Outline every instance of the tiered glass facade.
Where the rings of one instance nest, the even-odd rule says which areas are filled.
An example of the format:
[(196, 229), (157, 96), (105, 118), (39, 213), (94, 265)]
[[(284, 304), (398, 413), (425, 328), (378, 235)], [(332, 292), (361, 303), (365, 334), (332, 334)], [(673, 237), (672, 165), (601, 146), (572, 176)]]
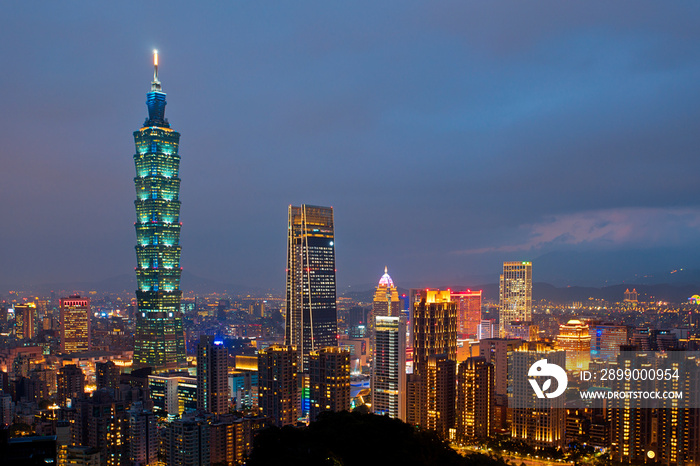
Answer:
[(136, 152), (134, 158), (136, 169), (135, 185), (137, 198), (135, 202), (137, 219), (135, 225), (137, 237), (136, 253), (137, 257), (137, 294), (138, 308), (134, 355), (134, 365), (138, 367), (149, 366), (159, 369), (176, 367), (185, 361), (185, 346), (180, 302), (181, 298), (180, 283), (181, 274), (179, 237), (181, 225), (179, 217), (180, 208), (179, 193), (180, 186), (178, 149), (180, 134), (172, 130), (165, 116), (166, 96), (157, 77), (157, 58), (156, 54), (154, 79), (147, 101), (149, 115), (142, 128), (134, 133)]

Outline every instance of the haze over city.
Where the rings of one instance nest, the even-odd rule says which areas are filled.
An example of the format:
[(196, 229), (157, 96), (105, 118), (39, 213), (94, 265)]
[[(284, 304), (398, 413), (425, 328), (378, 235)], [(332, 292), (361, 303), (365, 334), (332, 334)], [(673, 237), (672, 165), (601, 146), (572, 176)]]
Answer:
[(143, 123), (152, 49), (160, 50), (163, 90), (168, 93), (167, 117), (181, 134), (182, 265), (187, 273), (225, 283), (283, 289), (286, 213), (289, 203), (334, 206), (339, 292), (349, 285), (374, 283), (386, 264), (398, 284), (495, 283), (503, 260), (534, 260), (534, 280), (598, 286), (694, 266), (700, 256), (700, 210), (697, 185), (700, 108), (699, 5), (692, 3), (551, 1), (535, 3), (511, 2), (462, 2), (356, 2), (331, 8), (320, 2), (280, 4), (271, 9), (258, 4), (196, 5), (183, 2), (122, 5), (68, 4), (3, 4), (0, 37), (4, 43), (0, 101), (0, 157), (4, 175), (0, 193), (3, 218), (0, 283), (7, 289), (41, 283), (88, 282), (132, 273), (134, 262), (133, 132)]

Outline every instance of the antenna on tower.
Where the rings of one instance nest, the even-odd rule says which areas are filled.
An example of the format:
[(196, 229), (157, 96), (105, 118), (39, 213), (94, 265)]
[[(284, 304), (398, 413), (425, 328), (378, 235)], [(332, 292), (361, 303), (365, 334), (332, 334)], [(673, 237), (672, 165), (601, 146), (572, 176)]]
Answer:
[(156, 50), (155, 49), (153, 53), (154, 59), (154, 81), (158, 82), (158, 51)]
[(151, 91), (161, 91), (161, 84), (159, 80), (158, 79), (158, 51), (154, 49), (153, 53), (154, 73), (154, 77), (152, 82)]

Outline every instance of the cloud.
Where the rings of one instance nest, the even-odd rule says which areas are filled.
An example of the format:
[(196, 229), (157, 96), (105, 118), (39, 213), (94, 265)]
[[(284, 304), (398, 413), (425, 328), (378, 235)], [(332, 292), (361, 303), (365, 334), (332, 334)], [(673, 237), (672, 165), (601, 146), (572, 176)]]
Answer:
[(559, 247), (577, 247), (598, 249), (634, 247), (678, 246), (696, 241), (700, 232), (700, 208), (617, 208), (551, 216), (538, 223), (519, 225), (518, 230), (525, 241), (514, 241), (509, 244), (454, 251), (455, 254), (480, 254), (500, 252), (510, 252), (549, 249), (555, 249)]

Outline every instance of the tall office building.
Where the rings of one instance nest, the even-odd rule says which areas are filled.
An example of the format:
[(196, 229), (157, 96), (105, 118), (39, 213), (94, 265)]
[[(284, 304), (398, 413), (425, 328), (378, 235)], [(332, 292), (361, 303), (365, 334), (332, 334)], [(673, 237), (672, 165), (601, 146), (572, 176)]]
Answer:
[(298, 367), (298, 352), (295, 347), (285, 346), (270, 346), (258, 352), (259, 400), (259, 406), (264, 416), (271, 417), (277, 426), (295, 425), (299, 416)]
[(37, 331), (38, 319), (36, 305), (33, 303), (28, 303), (24, 304), (17, 304), (14, 306), (15, 322), (15, 336), (19, 339), (23, 339), (30, 340), (36, 337), (38, 332)]
[(388, 273), (388, 268), (385, 266), (385, 272), (380, 279), (375, 291), (373, 302), (372, 311), (374, 317), (381, 316), (399, 316), (400, 310), (400, 303), (398, 291), (391, 277)]
[(181, 272), (180, 261), (180, 210), (179, 191), (180, 187), (178, 150), (180, 134), (172, 130), (165, 116), (166, 96), (158, 79), (158, 54), (154, 53), (154, 78), (147, 96), (148, 117), (142, 128), (134, 132), (136, 151), (134, 158), (136, 169), (135, 185), (137, 198), (135, 202), (137, 220), (135, 224), (137, 239), (136, 251), (137, 259), (136, 273), (138, 289), (136, 293), (138, 304), (133, 362), (136, 367), (150, 366), (157, 369), (177, 367), (185, 361), (185, 344), (180, 303), (181, 296), (180, 283)]
[(560, 332), (557, 338), (557, 345), (559, 349), (566, 351), (566, 370), (575, 371), (588, 370), (590, 361), (590, 356), (591, 338), (588, 325), (578, 320), (570, 320), (565, 324), (560, 325)]
[(420, 374), (427, 365), (427, 359), (431, 356), (445, 353), (449, 359), (456, 361), (457, 356), (457, 304), (451, 301), (451, 294), (449, 290), (422, 290), (420, 300), (414, 308), (413, 323), (414, 373)]
[(512, 411), (511, 434), (512, 439), (520, 440), (538, 449), (551, 447), (560, 448), (564, 446), (565, 440), (565, 421), (564, 396), (542, 399), (538, 398), (529, 381), (529, 369), (535, 362), (545, 359), (548, 364), (555, 364), (564, 369), (566, 361), (566, 353), (547, 346), (543, 343), (526, 343), (513, 350), (508, 359), (508, 380), (509, 384), (508, 401), (508, 407)]
[[(457, 355), (457, 303), (451, 302), (450, 290), (423, 290), (420, 294), (420, 301), (413, 303), (413, 330), (412, 334), (414, 367), (412, 376), (407, 383), (407, 394), (408, 400), (407, 417), (409, 421), (424, 427), (437, 428), (444, 435), (454, 422), (456, 365)], [(448, 388), (436, 390), (436, 384)], [(452, 378), (451, 384), (447, 379)]]
[(375, 321), (375, 355), (373, 360), (370, 383), (372, 406), (372, 411), (376, 414), (385, 415), (405, 421), (406, 397), (406, 324), (405, 317), (394, 317), (376, 316)]
[(493, 433), (494, 425), (493, 421), (494, 399), (494, 366), (486, 361), (485, 357), (471, 357), (459, 364), (457, 377), (456, 434), (457, 440), (464, 442), (469, 439), (490, 437)]
[(311, 351), (337, 345), (336, 273), (335, 268), (334, 223), (332, 207), (323, 207), (303, 205), (299, 207), (289, 205), (288, 217), (287, 263), (286, 276), (286, 304), (285, 345), (295, 347), (299, 353), (299, 372), (308, 372), (308, 358)]
[(385, 273), (380, 279), (374, 295), (372, 310), (368, 319), (370, 335), (370, 342), (369, 349), (373, 360), (378, 357), (376, 350), (376, 340), (377, 336), (376, 332), (377, 318), (389, 316), (395, 317), (400, 315), (400, 303), (398, 291), (392, 279), (388, 273), (387, 267), (385, 267)]
[(311, 421), (315, 420), (321, 412), (326, 411), (338, 412), (350, 410), (350, 351), (336, 347), (327, 347), (310, 352), (309, 364), (310, 406), (309, 416)]
[(452, 301), (457, 303), (458, 307), (458, 332), (462, 338), (473, 338), (478, 335), (479, 325), (481, 322), (481, 312), (482, 290), (476, 291), (468, 290), (461, 292), (452, 292), (451, 297)]
[(532, 318), (532, 262), (503, 262), (503, 273), (500, 277), (500, 311), (499, 315), (500, 323), (500, 337), (507, 338), (513, 336), (513, 332), (510, 325), (514, 322), (530, 322)]
[(80, 295), (72, 295), (68, 298), (63, 298), (59, 300), (60, 304), (61, 346), (61, 353), (68, 354), (89, 351), (91, 347), (90, 341), (91, 333), (90, 304), (89, 298), (81, 298)]
[(197, 378), (198, 392), (197, 405), (199, 411), (220, 414), (228, 413), (228, 351), (221, 341), (215, 341), (214, 337), (201, 334), (197, 352)]

